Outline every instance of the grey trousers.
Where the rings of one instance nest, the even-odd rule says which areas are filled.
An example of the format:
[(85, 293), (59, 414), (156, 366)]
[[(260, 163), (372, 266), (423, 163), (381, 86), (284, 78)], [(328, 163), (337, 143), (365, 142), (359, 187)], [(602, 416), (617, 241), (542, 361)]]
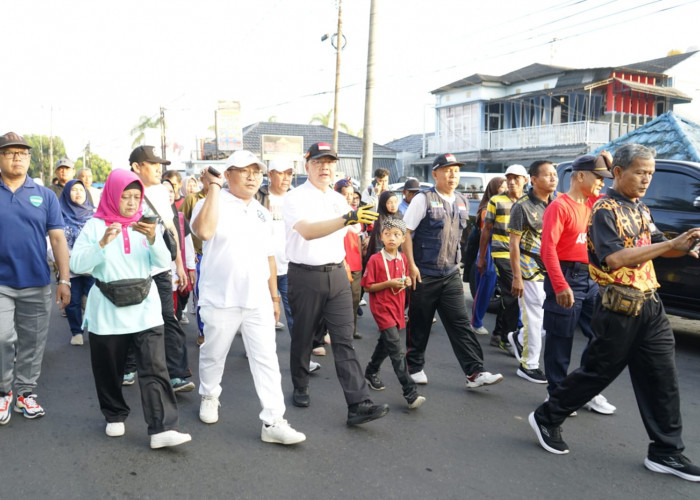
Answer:
[(17, 395), (34, 392), (40, 373), (48, 333), (51, 302), (51, 285), (19, 289), (0, 285), (0, 392), (9, 393), (13, 386)]

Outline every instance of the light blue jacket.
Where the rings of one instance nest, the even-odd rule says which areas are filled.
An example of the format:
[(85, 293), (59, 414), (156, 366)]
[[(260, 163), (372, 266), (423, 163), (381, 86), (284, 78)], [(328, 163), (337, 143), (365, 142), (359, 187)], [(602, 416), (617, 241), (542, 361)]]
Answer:
[[(130, 254), (125, 253), (122, 233), (102, 249), (99, 244), (107, 227), (103, 219), (93, 218), (86, 223), (74, 245), (70, 260), (71, 272), (78, 274), (90, 274), (104, 283), (123, 279), (144, 278), (148, 277), (152, 268), (167, 267), (170, 263), (170, 253), (160, 235), (156, 234), (156, 239), (154, 245), (149, 245), (146, 236), (129, 228)], [(100, 335), (128, 334), (140, 332), (163, 324), (161, 304), (156, 285), (152, 283), (150, 293), (142, 303), (124, 307), (117, 307), (105, 297), (96, 285), (91, 288), (86, 304), (83, 325), (90, 332)]]

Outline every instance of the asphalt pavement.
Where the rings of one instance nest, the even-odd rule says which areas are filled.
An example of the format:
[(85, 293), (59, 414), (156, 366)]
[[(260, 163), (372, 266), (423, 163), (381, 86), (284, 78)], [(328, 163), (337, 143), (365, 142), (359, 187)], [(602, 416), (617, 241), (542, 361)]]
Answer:
[[(37, 394), (47, 416), (31, 421), (15, 413), (8, 425), (0, 427), (0, 499), (41, 498), (71, 499), (192, 498), (322, 499), (377, 498), (504, 499), (527, 498), (700, 498), (700, 485), (645, 470), (643, 463), (648, 443), (626, 370), (603, 394), (618, 408), (615, 416), (602, 416), (583, 410), (565, 422), (563, 436), (572, 450), (569, 455), (555, 456), (541, 449), (526, 417), (546, 396), (546, 388), (515, 376), (516, 360), (488, 344), (488, 336), (480, 336), (487, 370), (504, 374), (506, 380), (495, 386), (469, 391), (439, 319), (428, 344), (426, 371), (430, 384), (418, 387), (427, 400), (419, 410), (408, 410), (388, 359), (381, 372), (387, 390), (371, 393), (376, 402), (388, 403), (392, 409), (384, 419), (351, 428), (345, 422), (347, 409), (334, 370), (330, 348), (327, 356), (314, 358), (323, 368), (311, 377), (311, 407), (303, 409), (292, 406), (289, 370), (289, 336), (286, 329), (277, 333), (278, 351), (287, 406), (286, 419), (308, 437), (306, 442), (290, 447), (263, 443), (260, 438), (259, 406), (240, 336), (234, 341), (224, 374), (219, 423), (210, 426), (198, 420), (199, 397), (197, 391), (178, 395), (181, 430), (192, 433), (192, 442), (173, 449), (151, 450), (141, 409), (138, 385), (123, 388), (132, 411), (126, 423), (126, 436), (112, 439), (104, 434), (105, 423), (98, 406), (89, 360), (89, 346), (71, 346), (68, 324), (55, 308)], [(698, 464), (700, 460), (700, 322), (674, 318), (686, 454)], [(358, 324), (364, 338), (354, 343), (363, 368), (376, 344), (377, 329), (367, 306)], [(190, 363), (196, 383), (198, 361), (193, 320), (185, 329), (188, 335)], [(578, 333), (572, 367), (577, 367), (584, 338)], [(488, 313), (485, 324), (491, 330), (495, 317)]]

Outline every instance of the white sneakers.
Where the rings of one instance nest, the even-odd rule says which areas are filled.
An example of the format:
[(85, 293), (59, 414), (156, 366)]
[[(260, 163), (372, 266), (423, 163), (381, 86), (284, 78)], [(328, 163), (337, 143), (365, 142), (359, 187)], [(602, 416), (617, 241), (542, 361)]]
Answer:
[(612, 415), (616, 411), (616, 407), (609, 403), (605, 397), (601, 393), (593, 398), (587, 403), (583, 406), (590, 411), (595, 412), (606, 415)]
[(287, 445), (297, 444), (306, 440), (305, 434), (297, 431), (292, 428), (285, 419), (278, 417), (271, 425), (263, 424), (261, 432), (261, 438), (263, 442)]
[(202, 396), (201, 402), (200, 406), (199, 417), (201, 421), (208, 424), (212, 424), (217, 422), (219, 417), (218, 412), (219, 407), (220, 403), (218, 398), (214, 396)]
[(72, 336), (70, 343), (72, 345), (79, 346), (84, 344), (84, 341), (83, 334), (77, 334)]
[(105, 431), (106, 435), (110, 437), (122, 437), (125, 433), (125, 426), (124, 422), (113, 422), (111, 423), (107, 423)]
[(428, 383), (428, 379), (426, 374), (425, 374), (424, 370), (421, 370), (421, 371), (411, 374), (410, 375), (413, 380), (416, 384), (425, 385)]
[(171, 430), (151, 435), (150, 447), (154, 449), (177, 446), (185, 443), (191, 441), (191, 435), (186, 433), (182, 433), (174, 430)]
[(466, 379), (466, 388), (477, 388), (479, 387), (497, 384), (503, 380), (503, 376), (500, 374), (494, 374), (484, 371), (486, 372), (478, 372), (471, 375)]
[(476, 334), (481, 335), (487, 335), (490, 333), (488, 329), (487, 329), (483, 326), (477, 328), (476, 327), (472, 327), (472, 328)]
[(309, 369), (309, 373), (312, 373), (317, 371), (321, 368), (321, 364), (312, 360), (310, 360)]

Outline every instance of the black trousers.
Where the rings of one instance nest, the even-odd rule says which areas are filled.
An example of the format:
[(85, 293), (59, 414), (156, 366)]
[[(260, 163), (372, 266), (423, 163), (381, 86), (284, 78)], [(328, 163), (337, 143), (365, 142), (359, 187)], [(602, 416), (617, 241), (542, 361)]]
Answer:
[(374, 374), (378, 373), (384, 360), (389, 357), (396, 375), (402, 386), (404, 396), (407, 397), (417, 393), (416, 384), (408, 373), (405, 354), (401, 345), (400, 334), (397, 325), (384, 330), (381, 330), (379, 339), (365, 371), (366, 374)]
[(131, 411), (122, 394), (122, 383), (128, 348), (132, 348), (135, 354), (143, 411), (149, 435), (178, 428), (178, 410), (175, 396), (169, 380), (165, 362), (162, 326), (133, 334), (113, 335), (103, 335), (89, 334), (92, 369), (101, 410), (107, 422), (124, 422)]
[[(153, 280), (156, 284), (161, 304), (161, 311), (164, 324), (164, 338), (166, 362), (170, 378), (187, 378), (192, 375), (189, 365), (185, 333), (174, 314), (174, 308), (171, 271), (166, 271), (153, 276)], [(126, 369), (127, 373), (136, 371), (136, 365), (134, 353), (130, 351), (127, 358)]]
[(411, 293), (406, 339), (407, 351), (406, 356), (409, 373), (422, 371), (425, 363), (425, 355), (434, 316), (437, 311), (445, 328), (454, 353), (464, 373), (468, 376), (474, 373), (483, 371), (483, 352), (470, 323), (470, 318), (466, 308), (462, 282), (458, 270), (444, 277), (422, 276), (422, 280)]
[(290, 367), (293, 384), (295, 388), (307, 387), (309, 382), (309, 364), (314, 334), (322, 321), (327, 328), (331, 339), (331, 346), (337, 375), (348, 405), (359, 403), (370, 398), (368, 389), (352, 343), (354, 326), (350, 285), (344, 266), (337, 267), (329, 271), (310, 271), (290, 262), (288, 272), (288, 296), (294, 320), (290, 351)]
[(493, 334), (500, 336), (502, 341), (507, 342), (507, 335), (518, 328), (519, 315), (520, 311), (519, 306), (518, 299), (511, 294), (513, 275), (509, 260), (499, 258), (493, 260), (497, 271), (499, 284), (501, 295), (501, 303), (497, 315), (496, 322)]
[(639, 316), (631, 317), (609, 311), (601, 307), (600, 296), (596, 301), (593, 318), (591, 323), (595, 336), (588, 348), (585, 364), (567, 376), (551, 394), (549, 400), (536, 410), (537, 418), (547, 425), (560, 425), (566, 418), (613, 382), (627, 365), (640, 414), (650, 440), (649, 453), (668, 455), (680, 454), (685, 448), (681, 438), (682, 428), (679, 391), (675, 361), (675, 342), (672, 329), (657, 294), (647, 300)]

